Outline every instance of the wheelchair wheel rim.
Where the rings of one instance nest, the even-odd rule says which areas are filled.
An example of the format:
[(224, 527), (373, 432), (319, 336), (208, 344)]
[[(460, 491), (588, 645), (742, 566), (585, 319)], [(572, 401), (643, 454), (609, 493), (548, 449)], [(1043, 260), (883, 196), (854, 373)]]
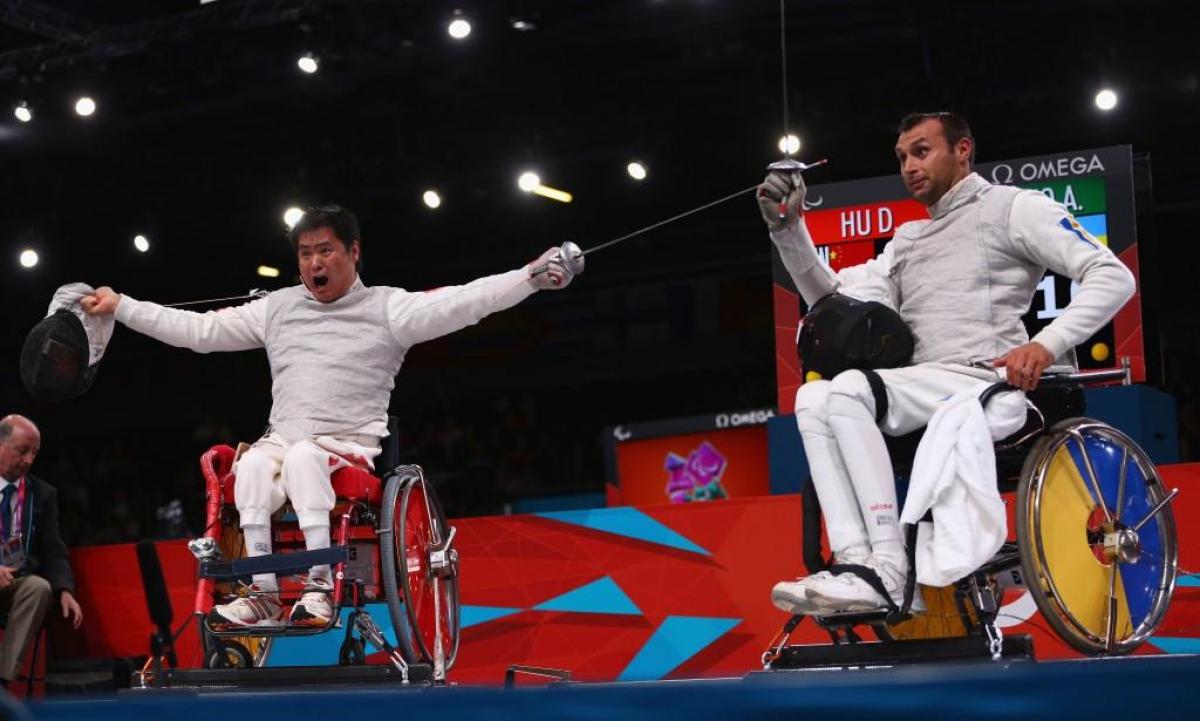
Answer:
[[(1177, 550), (1173, 516), (1168, 505), (1137, 531), (1136, 554), (1131, 558), (1113, 557), (1115, 535), (1104, 531), (1138, 523), (1166, 494), (1152, 462), (1130, 438), (1105, 424), (1075, 421), (1057, 428), (1030, 479), (1032, 493), (1027, 494), (1022, 509), (1028, 512), (1023, 549), (1030, 550), (1035, 582), (1029, 587), (1044, 615), (1069, 644), (1088, 653), (1125, 653), (1142, 644), (1161, 623), (1174, 587)], [(1104, 516), (1097, 492), (1110, 516)]]
[[(447, 669), (452, 665), (457, 645), (456, 598), (454, 580), (436, 578), (430, 567), (430, 549), (443, 541), (444, 524), (430, 502), (428, 486), (421, 479), (408, 485), (404, 490), (396, 538), (398, 548), (397, 559), (403, 559), (405, 603), (413, 631), (413, 638), (423, 658), (433, 662), (435, 652), (440, 651)], [(441, 627), (441, 648), (438, 649), (438, 630), (439, 622)]]

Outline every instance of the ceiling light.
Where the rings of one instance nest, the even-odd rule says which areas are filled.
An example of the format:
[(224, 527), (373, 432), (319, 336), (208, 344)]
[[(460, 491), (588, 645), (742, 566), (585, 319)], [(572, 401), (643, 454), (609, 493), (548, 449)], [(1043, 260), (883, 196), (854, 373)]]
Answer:
[(1094, 101), (1097, 107), (1104, 111), (1109, 111), (1115, 108), (1118, 102), (1118, 96), (1116, 92), (1111, 89), (1105, 88), (1098, 92), (1095, 97)]
[(137, 234), (133, 240), (134, 247), (140, 252), (144, 253), (148, 251), (150, 247), (149, 240), (143, 234)]
[(288, 208), (283, 215), (283, 219), (285, 224), (289, 229), (296, 225), (303, 216), (304, 215), (304, 211), (298, 207), (293, 206)]
[(318, 60), (310, 53), (306, 53), (297, 59), (297, 65), (301, 71), (307, 74), (312, 74), (318, 71), (319, 64)]
[(448, 32), (451, 37), (458, 40), (464, 39), (470, 34), (472, 29), (471, 24), (467, 20), (460, 17), (450, 22), (448, 26)]
[(17, 119), (23, 123), (27, 123), (31, 121), (33, 116), (31, 110), (26, 101), (23, 100), (18, 103), (14, 109), (14, 114)]
[(272, 278), (278, 277), (280, 274), (280, 270), (274, 267), (265, 265), (259, 265), (256, 270), (258, 276)]
[(95, 102), (91, 97), (83, 96), (76, 101), (74, 108), (76, 113), (84, 118), (92, 115), (95, 113), (97, 107)]
[(19, 261), (22, 266), (26, 268), (32, 268), (38, 264), (39, 260), (39, 255), (35, 250), (27, 249), (22, 251), (19, 257)]
[(799, 151), (801, 144), (800, 138), (792, 133), (780, 138), (778, 142), (778, 147), (780, 151), (786, 155), (790, 155)]
[(534, 194), (563, 203), (570, 203), (574, 199), (571, 193), (545, 185), (539, 184), (532, 191)]
[(627, 171), (630, 176), (636, 180), (644, 180), (647, 176), (647, 168), (641, 163), (637, 161), (632, 161), (627, 166)]
[(528, 32), (536, 29), (536, 24), (522, 19), (514, 18), (510, 20), (510, 24), (513, 29), (522, 32)]
[(520, 175), (517, 182), (518, 186), (522, 191), (529, 192), (533, 192), (541, 183), (539, 176), (535, 172), (527, 171)]
[(424, 192), (422, 196), (422, 199), (425, 205), (431, 209), (435, 209), (441, 206), (442, 200), (437, 191), (431, 189)]

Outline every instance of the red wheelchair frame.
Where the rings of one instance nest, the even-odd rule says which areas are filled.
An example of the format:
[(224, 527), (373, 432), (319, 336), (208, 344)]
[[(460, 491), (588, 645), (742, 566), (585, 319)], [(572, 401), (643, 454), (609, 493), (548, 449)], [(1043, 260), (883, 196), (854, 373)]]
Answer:
[[(459, 644), (458, 556), (452, 544), (455, 532), (447, 523), (433, 488), (427, 483), (419, 465), (400, 465), (386, 472), (383, 480), (359, 467), (347, 467), (334, 472), (331, 479), (337, 501), (332, 514), (333, 542), (330, 549), (307, 551), (295, 518), (286, 505), (272, 520), (271, 530), (274, 554), (246, 559), (233, 495), (235, 450), (227, 445), (215, 445), (200, 457), (200, 467), (206, 483), (206, 528), (203, 536), (188, 543), (200, 566), (194, 611), (199, 619), (206, 668), (252, 667), (262, 664), (273, 637), (320, 634), (342, 627), (342, 609), (350, 608), (338, 661), (345, 666), (366, 663), (366, 642), (384, 652), (406, 682), (412, 664), (429, 664), (434, 681), (442, 681), (454, 662)], [(303, 591), (302, 583), (287, 576), (324, 562), (332, 564), (334, 581), (331, 600), (336, 611), (329, 623), (320, 627), (217, 629), (209, 622), (213, 605), (236, 595), (236, 580), (247, 584), (252, 574), (273, 572), (280, 575), (281, 602), (293, 603)], [(363, 605), (383, 597), (397, 637), (395, 646), (386, 638)]]

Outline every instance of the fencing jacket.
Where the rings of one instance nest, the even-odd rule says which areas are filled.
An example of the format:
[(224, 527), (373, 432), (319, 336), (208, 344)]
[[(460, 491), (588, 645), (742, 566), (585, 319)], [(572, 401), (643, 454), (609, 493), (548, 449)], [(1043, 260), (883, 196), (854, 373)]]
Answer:
[(972, 172), (929, 208), (931, 218), (902, 224), (878, 257), (836, 273), (819, 258), (803, 220), (792, 228), (770, 233), (784, 264), (805, 301), (810, 304), (834, 290), (864, 300), (875, 300), (897, 310), (913, 331), (916, 341), (913, 361), (967, 364), (996, 358), (1029, 341), (1022, 319), (1047, 268), (1078, 282), (1080, 287), (1064, 311), (1032, 339), (1059, 358), (1094, 333), (1116, 313), (1135, 291), (1133, 275), (1115, 255), (1086, 232), (1063, 207), (1039, 192), (991, 184)]
[(132, 329), (166, 343), (200, 352), (266, 349), (272, 374), (271, 429), (291, 442), (318, 435), (361, 434), (386, 437), (387, 410), (395, 377), (410, 346), (474, 324), (491, 313), (513, 306), (536, 291), (524, 268), (462, 284), (418, 293), (384, 286), (367, 287), (358, 279), (343, 297), (328, 303), (315, 300), (303, 285), (286, 288), (246, 304), (203, 314), (168, 308), (122, 295), (115, 318)]

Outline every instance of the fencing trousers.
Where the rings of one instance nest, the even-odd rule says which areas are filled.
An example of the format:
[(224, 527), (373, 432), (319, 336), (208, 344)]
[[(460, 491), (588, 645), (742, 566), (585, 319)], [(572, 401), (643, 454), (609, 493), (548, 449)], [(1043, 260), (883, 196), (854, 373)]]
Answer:
[[(309, 550), (328, 548), (330, 544), (330, 514), (336, 501), (330, 478), (335, 471), (354, 464), (373, 470), (373, 459), (380, 453), (379, 438), (364, 435), (318, 436), (291, 443), (277, 433), (269, 433), (241, 455), (234, 467), (236, 478), (234, 496), (245, 538), (248, 557), (271, 554), (270, 516), (290, 499)], [(253, 580), (265, 590), (278, 589), (275, 574), (256, 574)], [(329, 565), (319, 565), (310, 569), (310, 577), (331, 580)]]
[(865, 375), (858, 371), (845, 371), (831, 380), (810, 381), (801, 386), (796, 397), (795, 412), (816, 493), (822, 508), (831, 548), (840, 563), (869, 564), (895, 584), (908, 571), (899, 519), (894, 473), (882, 433), (897, 437), (925, 426), (939, 405), (961, 391), (972, 389), (981, 391), (1004, 376), (995, 370), (964, 365), (924, 364), (904, 368), (877, 370), (884, 384), (888, 398), (886, 416), (876, 423), (876, 400)]

